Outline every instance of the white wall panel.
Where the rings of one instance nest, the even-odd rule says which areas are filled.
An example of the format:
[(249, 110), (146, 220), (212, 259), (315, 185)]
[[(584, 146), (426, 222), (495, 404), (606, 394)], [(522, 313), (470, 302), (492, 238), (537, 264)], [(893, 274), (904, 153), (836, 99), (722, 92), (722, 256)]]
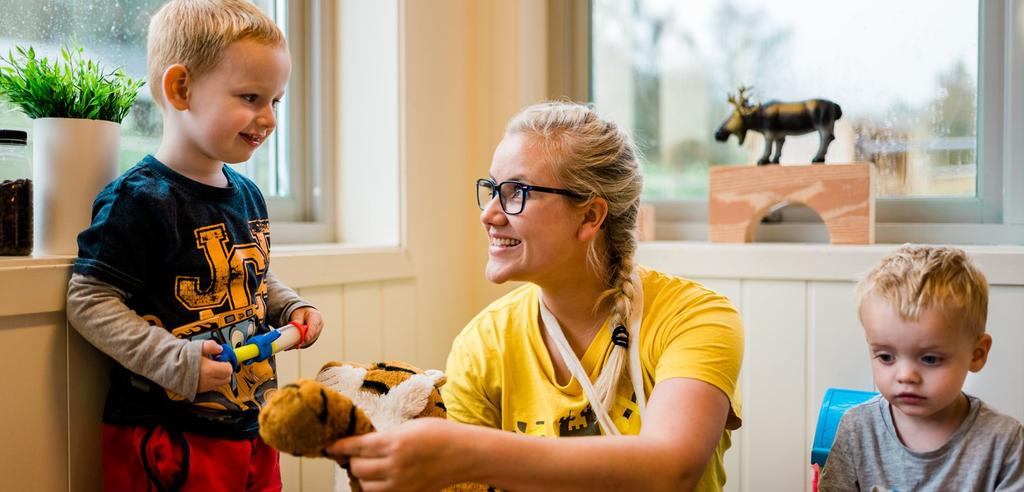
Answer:
[(1024, 339), (1024, 287), (992, 286), (990, 290), (989, 309), (987, 324), (987, 330), (993, 339), (993, 345), (986, 366), (978, 373), (969, 375), (965, 387), (965, 391), (979, 397), (988, 404), (1002, 412), (1024, 420)]
[[(742, 476), (740, 472), (742, 465), (744, 433), (742, 428), (732, 433), (732, 447), (725, 453), (724, 461), (727, 480), (725, 492), (736, 492), (742, 490)], [(742, 314), (742, 282), (737, 279), (711, 278), (691, 278), (706, 287), (726, 296), (737, 310)], [(742, 372), (746, 371), (745, 366), (741, 371), (741, 393), (743, 389)]]
[(346, 312), (344, 295), (345, 291), (344, 285), (302, 288), (298, 293), (320, 311), (324, 320), (324, 328), (315, 344), (305, 349), (298, 351), (300, 376), (306, 378), (313, 378), (325, 362), (336, 360), (343, 360), (346, 340), (344, 331), (346, 326), (345, 321)]
[(831, 387), (869, 391), (874, 390), (869, 354), (857, 314), (853, 282), (808, 282), (808, 301), (807, 342), (808, 350), (806, 431), (803, 454), (799, 458), (808, 465), (822, 400), (826, 389)]
[(869, 355), (862, 329), (858, 318), (852, 283), (826, 282), (810, 282), (808, 286), (808, 300), (809, 312), (807, 332), (809, 351), (809, 361), (808, 382), (811, 390), (808, 396), (815, 409), (815, 419), (817, 410), (816, 402), (820, 403), (826, 389), (832, 387), (872, 391), (873, 385)]
[[(307, 287), (299, 290), (299, 294), (318, 309), (323, 316), (325, 324), (322, 332), (316, 343), (308, 348), (284, 353), (279, 359), (278, 367), (281, 385), (290, 382), (285, 377), (282, 361), (292, 356), (297, 364), (292, 365), (298, 369), (294, 376), (312, 380), (323, 364), (331, 360), (341, 360), (344, 347), (344, 309), (343, 286), (326, 286), (324, 287)], [(312, 458), (299, 458), (281, 454), (282, 480), (287, 490), (306, 491), (331, 490), (334, 478), (334, 462), (326, 459)]]
[(378, 361), (382, 355), (381, 286), (379, 282), (348, 284), (344, 288), (343, 339), (343, 360), (370, 363)]
[[(417, 337), (430, 336), (417, 321), (415, 314), (410, 307), (416, 304), (416, 289), (415, 282), (411, 280), (396, 280), (381, 282), (381, 302), (382, 350), (381, 359), (387, 360), (407, 361), (423, 368), (418, 351)], [(442, 366), (435, 369), (444, 369)]]
[(743, 391), (744, 417), (741, 479), (743, 490), (803, 490), (806, 466), (800, 457), (804, 451), (806, 407), (806, 289), (804, 281), (744, 281), (742, 293), (746, 348), (741, 379)]

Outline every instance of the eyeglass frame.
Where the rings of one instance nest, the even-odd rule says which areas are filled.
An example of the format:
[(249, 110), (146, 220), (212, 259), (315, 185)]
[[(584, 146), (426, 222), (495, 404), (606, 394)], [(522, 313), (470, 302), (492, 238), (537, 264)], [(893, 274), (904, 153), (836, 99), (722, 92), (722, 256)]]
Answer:
[[(502, 211), (508, 215), (517, 215), (522, 213), (529, 198), (529, 193), (533, 191), (546, 193), (563, 195), (574, 199), (581, 200), (587, 198), (568, 189), (554, 188), (528, 184), (513, 180), (507, 180), (499, 182), (486, 178), (481, 178), (476, 181), (478, 207), (482, 210), (497, 196)], [(506, 199), (499, 191), (501, 187), (506, 184), (513, 184), (524, 193), (520, 210), (516, 212), (509, 212), (506, 207)], [(481, 196), (478, 189), (485, 184), (491, 187), (491, 192), (489, 200), (486, 203), (480, 202)]]

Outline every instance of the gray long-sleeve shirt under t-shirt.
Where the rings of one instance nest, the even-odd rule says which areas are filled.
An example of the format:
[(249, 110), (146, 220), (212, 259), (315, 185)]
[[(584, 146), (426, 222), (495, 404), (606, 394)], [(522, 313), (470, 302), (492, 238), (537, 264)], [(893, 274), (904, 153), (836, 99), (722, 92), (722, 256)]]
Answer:
[(941, 448), (926, 452), (914, 452), (904, 446), (898, 437), (892, 418), (889, 402), (880, 396), (849, 410), (842, 419), (818, 486), (821, 492), (842, 491), (1024, 491), (1024, 429), (1019, 421), (992, 409), (975, 397), (967, 395), (970, 406), (966, 419)]
[[(88, 341), (127, 369), (191, 400), (195, 398), (199, 379), (202, 340), (189, 340), (176, 337), (166, 330), (152, 325), (127, 306), (127, 295), (124, 291), (91, 276), (73, 274), (69, 283), (67, 307), (68, 322)], [(269, 311), (267, 318), (275, 327), (286, 324), (294, 310), (310, 305), (268, 271), (266, 278)]]

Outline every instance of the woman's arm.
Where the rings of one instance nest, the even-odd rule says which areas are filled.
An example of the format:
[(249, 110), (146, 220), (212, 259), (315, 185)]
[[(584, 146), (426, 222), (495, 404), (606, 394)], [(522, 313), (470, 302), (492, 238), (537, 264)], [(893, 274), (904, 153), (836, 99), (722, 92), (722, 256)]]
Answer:
[(603, 437), (543, 438), (431, 419), (413, 420), (390, 431), (339, 440), (327, 450), (342, 464), (349, 455), (350, 473), (359, 478), (366, 491), (435, 489), (457, 482), (478, 482), (510, 490), (690, 490), (698, 483), (722, 435), (730, 407), (729, 400), (721, 390), (703, 381), (675, 377), (656, 384), (649, 401), (641, 433), (637, 436)]

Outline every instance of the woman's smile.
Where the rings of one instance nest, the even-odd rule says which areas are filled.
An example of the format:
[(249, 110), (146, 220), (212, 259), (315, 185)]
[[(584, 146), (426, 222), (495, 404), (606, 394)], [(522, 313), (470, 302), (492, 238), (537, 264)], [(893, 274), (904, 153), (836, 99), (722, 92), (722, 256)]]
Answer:
[(490, 237), (490, 246), (495, 247), (506, 248), (518, 246), (521, 242), (520, 240), (512, 238), (492, 235)]

